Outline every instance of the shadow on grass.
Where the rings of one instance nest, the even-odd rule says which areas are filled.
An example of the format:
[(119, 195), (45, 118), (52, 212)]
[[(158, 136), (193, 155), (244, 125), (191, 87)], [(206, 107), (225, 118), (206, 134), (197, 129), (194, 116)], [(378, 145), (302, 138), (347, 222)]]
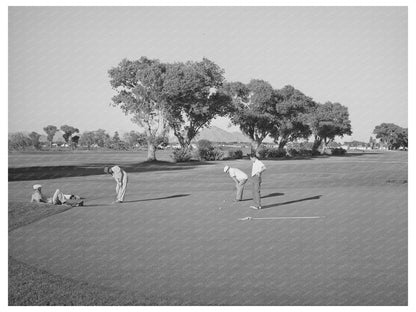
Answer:
[(275, 207), (290, 204), (305, 201), (319, 199), (323, 196), (322, 195), (319, 195), (311, 197), (295, 200), (279, 203), (262, 206), (262, 209), (266, 209)]
[(383, 153), (381, 152), (347, 152), (346, 154), (342, 155), (328, 155), (331, 157), (354, 157), (366, 155), (378, 155)]
[(124, 201), (124, 203), (132, 203), (139, 202), (150, 201), (159, 200), (168, 199), (184, 197), (191, 195), (189, 194), (176, 194), (178, 195), (174, 195), (162, 197), (156, 198), (142, 199), (138, 200)]
[[(275, 192), (277, 193), (271, 193), (260, 197), (262, 198), (266, 198), (279, 196), (283, 196), (284, 194), (285, 193), (281, 193)], [(246, 201), (253, 200), (253, 198), (247, 198), (249, 199), (244, 199), (241, 201)]]
[[(116, 165), (113, 163), (89, 163), (72, 166), (39, 166), (29, 167), (9, 168), (8, 173), (9, 182), (10, 181), (40, 180), (67, 177), (72, 177), (96, 175), (100, 175), (105, 174), (102, 169), (106, 166), (111, 166)], [(192, 169), (199, 166), (212, 165), (215, 163), (205, 162), (198, 162), (176, 163), (165, 161), (156, 161), (152, 162), (130, 163), (121, 163), (117, 164), (121, 167), (128, 173), (159, 171), (182, 170)]]
[[(345, 153), (347, 154), (341, 155), (318, 154), (303, 156), (295, 156), (287, 157), (265, 158), (261, 158), (261, 160), (274, 161), (288, 161), (293, 160), (291, 161), (300, 160), (308, 160), (321, 159), (325, 159), (333, 157), (339, 158), (346, 157), (354, 157), (366, 155), (378, 155), (383, 153), (381, 152), (349, 152)], [(249, 159), (249, 157), (245, 157), (242, 159)]]

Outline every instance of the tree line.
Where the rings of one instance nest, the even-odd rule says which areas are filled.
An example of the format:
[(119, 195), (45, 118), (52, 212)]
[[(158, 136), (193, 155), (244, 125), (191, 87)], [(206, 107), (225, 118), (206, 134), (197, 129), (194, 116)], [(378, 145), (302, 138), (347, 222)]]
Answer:
[[(125, 133), (121, 139), (118, 131), (115, 131), (113, 137), (103, 129), (100, 129), (92, 131), (86, 131), (80, 133), (79, 129), (72, 126), (64, 125), (60, 129), (53, 125), (49, 125), (43, 128), (45, 132), (49, 148), (51, 148), (58, 143), (74, 149), (78, 148), (80, 145), (88, 149), (95, 148), (104, 148), (118, 150), (127, 150), (132, 148), (145, 146), (147, 143), (145, 134), (137, 131), (132, 131)], [(9, 150), (23, 150), (29, 148), (37, 150), (42, 149), (41, 134), (34, 131), (26, 135), (22, 132), (12, 133), (9, 139)], [(156, 142), (157, 146), (167, 146), (169, 142), (167, 137), (158, 137)], [(63, 141), (54, 141), (55, 136), (60, 130), (63, 134), (62, 135)]]
[[(162, 143), (167, 144), (167, 135), (170, 131), (175, 135), (181, 147), (180, 153), (186, 156), (192, 148), (191, 143), (202, 129), (209, 126), (212, 120), (219, 116), (228, 117), (233, 125), (238, 126), (244, 135), (250, 139), (253, 153), (259, 156), (260, 146), (266, 137), (271, 137), (282, 153), (288, 143), (293, 143), (300, 139), (313, 139), (312, 152), (325, 152), (325, 147), (337, 138), (352, 134), (348, 108), (336, 102), (319, 103), (289, 84), (277, 90), (267, 80), (253, 79), (248, 83), (225, 81), (224, 70), (207, 58), (197, 62), (193, 61), (169, 63), (163, 63), (156, 59), (141, 58), (133, 61), (125, 59), (108, 71), (111, 86), (115, 92), (110, 104), (121, 109), (125, 114), (130, 116), (133, 123), (144, 129), (143, 133), (132, 131), (126, 134), (123, 142), (117, 132), (112, 138), (103, 130), (89, 131), (79, 134), (79, 129), (65, 124), (59, 128), (50, 124), (44, 128), (50, 147), (56, 133), (62, 130), (65, 143), (74, 148), (81, 144), (88, 147), (95, 146), (122, 149), (125, 144), (130, 145), (134, 144), (147, 145), (147, 160), (155, 160), (157, 147)], [(375, 128), (373, 132), (380, 141), (390, 149), (407, 148), (407, 129), (393, 124), (383, 123)], [(20, 133), (14, 134), (9, 141), (11, 148), (22, 145), (33, 146), (37, 149), (40, 145), (40, 134), (33, 132), (27, 137)]]
[(144, 57), (137, 60), (123, 59), (119, 64), (108, 71), (111, 86), (115, 92), (110, 105), (118, 107), (127, 115), (131, 115), (131, 120), (145, 130), (149, 161), (156, 159), (156, 138), (163, 136), (170, 130), (175, 135), (184, 153), (190, 150), (192, 141), (203, 127), (208, 127), (214, 118), (220, 116), (227, 116), (233, 124), (239, 126), (243, 134), (250, 138), (252, 145), (252, 153), (259, 154), (259, 148), (265, 138), (269, 136), (277, 143), (280, 149), (284, 149), (287, 143), (312, 136), (314, 140), (313, 148), (315, 152), (321, 145), (323, 152), (327, 144), (333, 141), (335, 137), (352, 134), (348, 108), (336, 102), (319, 103), (292, 86), (288, 85), (280, 89), (274, 89), (269, 82), (256, 78), (246, 84), (239, 82), (227, 82), (224, 77), (224, 70), (207, 58), (199, 62), (194, 61), (166, 63)]
[[(80, 136), (75, 134), (79, 133), (79, 129), (68, 125), (63, 125), (59, 128), (53, 125), (49, 125), (43, 128), (46, 134), (47, 140), (49, 143), (50, 147), (52, 147), (53, 139), (55, 135), (58, 131), (62, 131), (63, 135), (62, 136), (64, 139), (66, 144), (73, 147), (77, 147)], [(26, 136), (21, 132), (13, 133), (9, 139), (9, 149), (24, 149), (28, 147), (32, 147), (36, 149), (40, 149), (41, 145), (40, 138), (42, 135), (34, 131), (33, 131)]]

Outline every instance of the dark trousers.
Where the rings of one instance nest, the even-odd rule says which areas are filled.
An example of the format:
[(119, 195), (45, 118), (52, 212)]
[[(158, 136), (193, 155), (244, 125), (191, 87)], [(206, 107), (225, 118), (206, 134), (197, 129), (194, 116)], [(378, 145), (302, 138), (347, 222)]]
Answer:
[(261, 207), (261, 196), (260, 192), (261, 188), (261, 184), (262, 180), (260, 175), (256, 175), (252, 177), (253, 181), (253, 200), (255, 204), (257, 207)]

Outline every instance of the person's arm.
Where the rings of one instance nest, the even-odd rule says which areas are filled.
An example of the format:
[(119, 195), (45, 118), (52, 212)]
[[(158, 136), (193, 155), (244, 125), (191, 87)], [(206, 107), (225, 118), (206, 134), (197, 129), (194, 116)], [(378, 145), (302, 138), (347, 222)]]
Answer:
[(121, 186), (122, 184), (122, 175), (120, 172), (116, 174), (114, 174), (114, 177), (118, 185)]
[(239, 181), (235, 178), (237, 177), (231, 177), (234, 181), (236, 184), (237, 186), (239, 183)]
[(121, 186), (122, 184), (122, 177), (123, 175), (121, 171), (121, 168), (117, 166), (113, 166), (115, 167), (111, 168), (112, 170), (112, 174), (118, 185)]
[(260, 167), (258, 162), (256, 161), (253, 165), (252, 172), (252, 176), (260, 176)]
[(43, 203), (47, 203), (46, 202), (43, 197), (40, 193), (36, 192), (37, 193), (32, 194), (32, 197), (31, 202)]
[(260, 176), (261, 176), (261, 175), (265, 170), (266, 169), (265, 165), (261, 162), (259, 162), (258, 170), (257, 175)]

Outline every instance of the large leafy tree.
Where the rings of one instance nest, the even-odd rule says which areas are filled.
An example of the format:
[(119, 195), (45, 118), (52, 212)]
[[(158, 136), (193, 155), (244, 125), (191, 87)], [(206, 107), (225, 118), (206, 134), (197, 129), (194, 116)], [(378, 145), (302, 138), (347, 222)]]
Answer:
[(47, 140), (48, 140), (50, 144), (50, 148), (52, 145), (53, 139), (56, 133), (57, 131), (58, 133), (58, 128), (56, 126), (52, 125), (49, 125), (43, 128), (43, 129), (47, 135)]
[(77, 148), (80, 138), (80, 136), (78, 135), (72, 135), (71, 138), (71, 147), (73, 148)]
[(147, 144), (146, 135), (143, 133), (142, 133), (135, 131), (131, 131), (129, 132), (124, 134), (123, 139), (127, 142), (129, 146), (134, 147), (138, 144), (141, 146)]
[(247, 85), (240, 82), (232, 82), (224, 85), (224, 90), (232, 97), (232, 107), (230, 111), (229, 118), (234, 125), (238, 125), (241, 131), (250, 138), (252, 147), (252, 152), (259, 156), (259, 148), (264, 139), (273, 131), (275, 124), (275, 117), (277, 100), (275, 91), (269, 83), (265, 81), (252, 79)]
[(158, 137), (164, 136), (168, 129), (165, 117), (163, 97), (163, 81), (166, 70), (166, 65), (156, 60), (151, 60), (143, 57), (138, 60), (132, 61), (125, 59), (120, 62), (118, 66), (113, 68), (108, 71), (110, 78), (110, 83), (112, 87), (117, 93), (112, 99), (112, 105), (121, 108), (124, 113), (132, 116), (132, 121), (144, 129), (146, 136), (148, 148), (147, 161), (156, 160), (156, 145)]
[(60, 127), (60, 129), (63, 133), (63, 137), (66, 143), (71, 144), (71, 138), (73, 134), (78, 133), (79, 133), (79, 129), (72, 126), (66, 125), (64, 125)]
[(314, 138), (313, 151), (316, 152), (322, 143), (323, 147), (320, 153), (324, 153), (327, 144), (333, 141), (336, 136), (352, 135), (351, 124), (349, 117), (348, 108), (338, 103), (327, 102), (324, 104), (317, 104), (308, 117), (310, 127)]
[(89, 148), (93, 145), (98, 145), (96, 146), (103, 147), (107, 145), (107, 144), (110, 140), (110, 136), (106, 131), (102, 129), (97, 129), (99, 130), (91, 131), (87, 131), (83, 132), (79, 140), (81, 145), (85, 145)]
[(382, 143), (386, 144), (389, 150), (393, 149), (397, 149), (401, 147), (408, 148), (408, 128), (403, 128), (399, 126), (392, 123), (383, 123), (377, 126), (376, 126), (373, 132), (376, 136)]
[(371, 136), (370, 135), (369, 141), (367, 145), (370, 149), (374, 149), (375, 146), (377, 142), (376, 139), (375, 139)]
[(306, 96), (300, 91), (296, 89), (292, 86), (288, 85), (283, 88), (276, 91), (277, 102), (276, 106), (276, 110), (274, 118), (274, 126), (270, 134), (274, 141), (279, 144), (279, 149), (282, 150), (288, 142), (292, 142), (301, 138), (307, 138), (311, 135), (311, 131), (307, 121), (307, 115), (316, 105), (311, 98)]
[(19, 132), (11, 134), (9, 141), (9, 150), (22, 150), (32, 145), (32, 140), (23, 133), (22, 132)]
[(88, 150), (94, 143), (95, 145), (94, 136), (94, 132), (92, 131), (86, 131), (82, 133), (80, 139), (80, 144), (84, 146), (87, 146)]
[(39, 149), (40, 147), (40, 137), (41, 135), (36, 132), (32, 132), (28, 135), (31, 141), (31, 145), (36, 149)]
[(228, 111), (230, 99), (221, 89), (224, 81), (224, 72), (217, 64), (205, 58), (199, 62), (174, 63), (167, 66), (163, 87), (163, 95), (165, 106), (165, 112), (169, 125), (180, 144), (183, 149), (189, 149), (191, 142), (202, 128), (209, 126), (212, 119), (216, 117), (225, 115)]

